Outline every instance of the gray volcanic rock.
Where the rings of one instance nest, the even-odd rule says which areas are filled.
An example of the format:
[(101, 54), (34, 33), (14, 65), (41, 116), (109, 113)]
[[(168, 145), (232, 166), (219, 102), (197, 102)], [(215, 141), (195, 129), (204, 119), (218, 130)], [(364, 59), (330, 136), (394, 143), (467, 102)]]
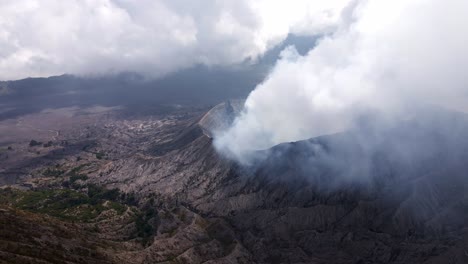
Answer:
[[(161, 206), (183, 207), (206, 219), (224, 219), (223, 232), (229, 233), (230, 241), (236, 241), (234, 252), (242, 258), (219, 261), (229, 263), (468, 263), (468, 255), (465, 250), (468, 239), (465, 231), (468, 227), (468, 195), (468, 143), (464, 136), (468, 133), (468, 123), (464, 117), (455, 117), (444, 123), (427, 126), (427, 122), (405, 123), (378, 134), (378, 138), (366, 137), (367, 142), (352, 132), (333, 135), (298, 142), (282, 144), (264, 152), (253, 167), (243, 167), (219, 155), (213, 147), (212, 140), (206, 131), (226, 124), (213, 117), (229, 116), (230, 106), (225, 104), (216, 108), (200, 122), (196, 120), (188, 124), (169, 141), (154, 145), (149, 153), (136, 155), (129, 160), (112, 162), (92, 180), (128, 192), (136, 192), (142, 200), (155, 196)], [(197, 264), (194, 257), (188, 251), (186, 261)], [(160, 248), (156, 239), (151, 248)], [(221, 235), (217, 230), (212, 235)]]
[(214, 134), (218, 131), (222, 131), (229, 127), (232, 123), (237, 115), (243, 110), (244, 100), (230, 100), (217, 105), (205, 114), (197, 124), (202, 128), (204, 132), (208, 137), (212, 138)]

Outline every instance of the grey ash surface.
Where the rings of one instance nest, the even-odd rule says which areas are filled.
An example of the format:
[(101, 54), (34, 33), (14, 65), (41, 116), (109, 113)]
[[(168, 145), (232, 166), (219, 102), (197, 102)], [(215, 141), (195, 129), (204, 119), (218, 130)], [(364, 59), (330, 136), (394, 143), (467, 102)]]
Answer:
[[(423, 136), (434, 145), (426, 149), (428, 154), (409, 163), (397, 158), (395, 139), (389, 138), (369, 153), (349, 132), (299, 142), (282, 144), (266, 151), (264, 157), (251, 167), (244, 167), (219, 155), (212, 145), (212, 139), (206, 132), (206, 113), (210, 108), (175, 108), (162, 113), (155, 111), (129, 115), (119, 109), (108, 109), (97, 112), (72, 110), (75, 127), (54, 127), (50, 125), (46, 129), (60, 132), (55, 140), (53, 131), (47, 131), (24, 118), (18, 129), (27, 124), (42, 130), (34, 137), (42, 141), (49, 139), (54, 143), (51, 147), (27, 146), (33, 134), (26, 134), (13, 142), (3, 143), (13, 147), (13, 151), (2, 153), (2, 184), (25, 188), (61, 188), (67, 177), (46, 177), (41, 173), (47, 168), (58, 165), (65, 171), (86, 164), (82, 171), (89, 177), (84, 183), (119, 189), (123, 193), (135, 195), (139, 210), (155, 210), (156, 214), (151, 216), (152, 232), (148, 243), (141, 245), (126, 236), (117, 239), (105, 234), (105, 229), (96, 232), (102, 243), (118, 243), (115, 249), (103, 249), (110, 262), (143, 263), (434, 263), (467, 263), (468, 171), (466, 140), (461, 140), (468, 131), (464, 125), (453, 131), (454, 141), (448, 141), (438, 136), (438, 131), (420, 133), (415, 125), (413, 133), (401, 138), (403, 144), (412, 144), (414, 138)], [(365, 175), (362, 181), (350, 181), (345, 177), (353, 167), (356, 175)], [(452, 159), (433, 150), (453, 149), (453, 143), (458, 142)], [(119, 225), (126, 217), (107, 221), (109, 226)], [(54, 114), (47, 114), (48, 118), (62, 118), (64, 113)], [(9, 130), (17, 120), (4, 125), (3, 129)], [(373, 162), (367, 167), (359, 166), (364, 160)], [(0, 251), (8, 253), (8, 247), (3, 247)], [(225, 104), (217, 108), (227, 110)], [(105, 153), (99, 159), (96, 153)], [(14, 217), (30, 217), (22, 214)], [(30, 116), (31, 121), (39, 116)], [(40, 256), (34, 260), (39, 264)]]

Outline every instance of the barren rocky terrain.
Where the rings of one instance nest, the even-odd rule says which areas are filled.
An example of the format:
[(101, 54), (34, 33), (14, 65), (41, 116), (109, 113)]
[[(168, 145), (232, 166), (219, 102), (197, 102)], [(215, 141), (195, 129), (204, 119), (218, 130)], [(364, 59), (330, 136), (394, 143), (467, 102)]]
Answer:
[[(128, 111), (123, 107), (58, 108), (1, 121), (0, 206), (0, 256), (4, 263), (309, 263), (466, 263), (468, 259), (467, 235), (468, 203), (466, 192), (468, 185), (465, 147), (460, 147), (454, 154), (458, 159), (440, 156), (432, 150), (453, 147), (451, 142), (440, 141), (436, 130), (429, 138), (435, 146), (427, 148), (428, 155), (409, 164), (392, 156), (397, 147), (391, 137), (382, 143), (383, 152), (368, 153), (347, 133), (280, 145), (265, 151), (253, 166), (242, 166), (222, 156), (214, 150), (210, 129), (225, 125), (215, 121), (232, 114), (232, 106), (225, 102), (209, 112), (210, 108), (179, 106), (147, 108), (143, 111)], [(365, 170), (368, 174), (365, 183), (349, 183), (340, 176), (357, 166), (364, 155), (372, 155), (373, 164)], [(466, 126), (459, 126), (453, 135), (456, 144), (465, 144)], [(402, 144), (411, 144), (411, 138), (420, 136), (416, 128), (402, 140)], [(329, 163), (331, 156), (340, 161), (340, 165)]]

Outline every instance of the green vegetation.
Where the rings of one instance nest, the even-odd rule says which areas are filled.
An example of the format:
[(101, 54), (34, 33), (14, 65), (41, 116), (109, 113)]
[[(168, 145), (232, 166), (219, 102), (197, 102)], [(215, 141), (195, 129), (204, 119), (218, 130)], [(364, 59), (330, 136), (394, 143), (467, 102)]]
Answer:
[(8, 205), (20, 209), (37, 213), (41, 213), (67, 220), (89, 222), (96, 218), (100, 214), (104, 211), (112, 209), (121, 214), (125, 211), (127, 207), (117, 201), (112, 201), (94, 196), (90, 196), (73, 190), (65, 189), (22, 191), (9, 188), (0, 190), (0, 204)]
[(96, 153), (95, 154), (96, 158), (99, 159), (103, 159), (105, 157), (105, 153), (101, 151)]
[[(7, 206), (35, 213), (49, 215), (67, 221), (99, 224), (100, 220), (99, 215), (106, 211), (112, 211), (118, 215), (123, 215), (129, 208), (131, 212), (128, 216), (132, 217), (135, 225), (135, 232), (132, 236), (144, 246), (151, 242), (155, 231), (155, 225), (158, 213), (155, 209), (155, 203), (154, 198), (149, 199), (142, 207), (138, 208), (138, 200), (134, 193), (122, 193), (117, 189), (107, 189), (98, 185), (87, 183), (77, 184), (78, 180), (86, 181), (88, 177), (79, 171), (88, 164), (73, 168), (67, 172), (59, 169), (63, 166), (57, 165), (46, 170), (46, 174), (53, 175), (65, 175), (70, 177), (70, 180), (62, 182), (63, 189), (38, 189), (26, 191), (12, 188), (8, 188), (0, 189), (0, 206)], [(100, 232), (97, 224), (95, 232)], [(76, 190), (68, 188), (76, 186)]]
[(42, 145), (42, 142), (37, 141), (35, 140), (31, 140), (29, 144), (30, 148), (31, 147)]
[(53, 142), (51, 141), (46, 142), (48, 143), (43, 144), (43, 147), (51, 147), (53, 144)]
[(68, 176), (70, 176), (70, 178), (69, 183), (73, 185), (76, 181), (80, 180), (85, 181), (88, 179), (88, 176), (85, 174), (80, 173), (80, 170), (88, 165), (89, 164), (84, 164), (74, 168), (69, 171)]
[(100, 151), (96, 152), (91, 150), (91, 148), (96, 148), (97, 146), (96, 142), (89, 142), (81, 147), (82, 151), (94, 154), (96, 158), (100, 160), (106, 157), (106, 153), (104, 151)]
[(78, 173), (80, 171), (85, 167), (89, 165), (90, 164), (82, 164), (82, 165), (75, 167), (74, 168), (70, 170), (69, 175), (73, 175)]
[(145, 245), (149, 242), (152, 236), (153, 236), (154, 230), (152, 223), (153, 218), (156, 216), (157, 212), (151, 207), (147, 206), (143, 207), (144, 211), (136, 214), (135, 219), (135, 225), (137, 230), (136, 234), (140, 239), (141, 237), (141, 242), (144, 246)]
[(134, 193), (132, 192), (128, 193), (122, 193), (121, 195), (121, 199), (126, 202), (125, 203), (129, 205), (136, 206), (138, 205), (138, 202), (136, 197)]
[(107, 189), (93, 184), (89, 184), (87, 185), (88, 189), (88, 195), (90, 198), (90, 202), (93, 204), (97, 203), (102, 200), (111, 200), (115, 201), (119, 199), (120, 195), (120, 191), (117, 189)]
[(70, 183), (72, 183), (72, 184), (76, 182), (78, 180), (86, 181), (88, 178), (88, 176), (84, 174), (76, 174), (78, 175), (74, 175), (70, 176)]
[(95, 147), (97, 145), (96, 142), (92, 141), (93, 142), (87, 142), (84, 146), (83, 144), (82, 150), (84, 151), (88, 151), (88, 149)]
[(55, 168), (46, 168), (48, 169), (44, 170), (42, 174), (47, 177), (58, 177), (64, 174), (65, 172), (66, 171)]

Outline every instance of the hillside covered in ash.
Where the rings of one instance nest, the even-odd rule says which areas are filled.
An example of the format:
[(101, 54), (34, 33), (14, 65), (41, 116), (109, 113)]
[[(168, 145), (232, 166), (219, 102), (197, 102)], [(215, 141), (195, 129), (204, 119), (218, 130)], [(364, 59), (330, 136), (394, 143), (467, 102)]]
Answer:
[[(224, 125), (225, 118), (233, 114), (233, 106), (226, 102), (211, 110), (190, 108), (164, 109), (164, 114), (126, 114), (124, 109), (87, 110), (44, 113), (52, 120), (66, 114), (82, 122), (73, 129), (61, 128), (40, 131), (35, 140), (43, 145), (31, 144), (24, 135), (2, 153), (1, 219), (5, 230), (17, 230), (18, 236), (1, 231), (1, 256), (8, 261), (98, 263), (108, 262), (145, 263), (391, 263), (466, 263), (468, 256), (466, 248), (467, 192), (468, 121), (463, 114), (442, 113), (436, 118), (411, 120), (378, 132), (369, 127), (365, 134), (352, 131), (279, 145), (267, 150), (258, 151), (253, 163), (246, 165), (232, 161), (216, 151), (209, 131)], [(36, 126), (29, 115), (20, 125)], [(80, 243), (70, 237), (83, 237)], [(439, 120), (436, 126), (427, 121)]]

